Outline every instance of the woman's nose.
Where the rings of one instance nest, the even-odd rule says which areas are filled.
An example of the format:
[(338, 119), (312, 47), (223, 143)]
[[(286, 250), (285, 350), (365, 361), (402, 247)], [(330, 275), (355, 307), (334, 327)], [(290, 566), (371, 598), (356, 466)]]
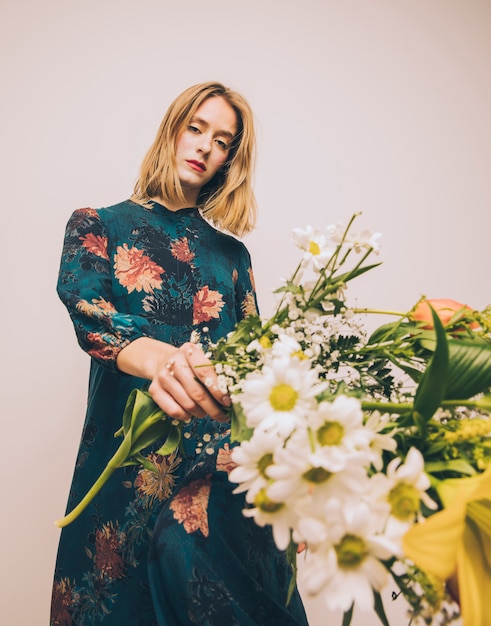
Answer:
[(208, 153), (211, 149), (211, 137), (210, 137), (205, 133), (203, 133), (199, 138), (198, 146), (198, 150), (204, 153)]

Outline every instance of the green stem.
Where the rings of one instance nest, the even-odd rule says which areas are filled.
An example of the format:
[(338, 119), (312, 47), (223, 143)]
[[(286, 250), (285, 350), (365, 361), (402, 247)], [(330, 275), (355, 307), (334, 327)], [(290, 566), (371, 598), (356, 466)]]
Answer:
[(96, 481), (87, 493), (75, 508), (61, 519), (56, 521), (55, 524), (57, 527), (62, 528), (68, 525), (76, 519), (86, 508), (99, 492), (109, 479), (116, 469), (120, 468), (128, 458), (127, 449), (127, 440), (125, 439), (121, 444), (118, 449)]
[(398, 403), (388, 402), (366, 401), (362, 400), (361, 405), (363, 410), (371, 411), (378, 410), (385, 412), (400, 414), (413, 410), (413, 403)]
[(406, 317), (407, 313), (396, 311), (380, 309), (360, 308), (353, 308), (352, 311), (357, 314), (378, 314), (391, 315), (399, 317)]
[[(362, 410), (371, 411), (379, 410), (387, 413), (402, 414), (414, 409), (414, 403), (398, 403), (388, 402), (368, 401), (362, 400), (361, 404)], [(439, 406), (443, 408), (465, 407), (474, 408), (479, 407), (478, 401), (470, 399), (471, 400), (458, 399), (454, 400), (442, 400)]]

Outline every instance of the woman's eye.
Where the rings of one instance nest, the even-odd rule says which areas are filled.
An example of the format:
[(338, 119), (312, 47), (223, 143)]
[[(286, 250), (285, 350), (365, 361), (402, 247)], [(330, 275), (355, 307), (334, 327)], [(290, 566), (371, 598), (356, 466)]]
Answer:
[(200, 129), (197, 127), (193, 125), (188, 125), (188, 127), (187, 127), (190, 132), (197, 134), (200, 132)]
[(229, 144), (221, 140), (217, 139), (216, 142), (219, 147), (223, 150), (228, 150), (229, 146)]

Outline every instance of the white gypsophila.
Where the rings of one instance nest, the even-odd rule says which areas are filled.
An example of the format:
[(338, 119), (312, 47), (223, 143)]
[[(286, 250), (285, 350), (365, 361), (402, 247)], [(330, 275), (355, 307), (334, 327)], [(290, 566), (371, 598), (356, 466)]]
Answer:
[(402, 553), (400, 541), (384, 532), (381, 512), (369, 507), (367, 503), (353, 500), (342, 500), (331, 499), (326, 505), (324, 518), (326, 526), (326, 539), (308, 550), (308, 566), (304, 574), (304, 587), (307, 593), (315, 596), (322, 592), (328, 609), (347, 612), (353, 604), (363, 610), (372, 610), (374, 601), (373, 590), (380, 592), (388, 580), (388, 572), (382, 562)]
[(241, 385), (242, 391), (233, 398), (234, 402), (240, 403), (246, 417), (246, 425), (250, 428), (258, 427), (264, 430), (276, 431), (287, 437), (302, 420), (304, 415), (316, 407), (316, 396), (327, 386), (319, 381), (317, 372), (311, 368), (311, 361), (294, 358), (278, 358), (272, 360), (259, 371), (252, 372), (246, 376)]
[(269, 479), (266, 473), (267, 467), (271, 464), (275, 450), (283, 444), (283, 440), (279, 437), (277, 433), (269, 433), (259, 430), (255, 431), (250, 439), (242, 441), (240, 445), (233, 448), (231, 454), (232, 460), (237, 465), (229, 474), (229, 480), (234, 483), (238, 483), (238, 486), (234, 489), (234, 493), (240, 493), (246, 491), (250, 491), (251, 497), (255, 497), (258, 491), (268, 485)]
[(292, 239), (299, 248), (304, 251), (303, 262), (305, 264), (312, 263), (313, 268), (318, 270), (324, 267), (332, 256), (335, 250), (332, 246), (328, 245), (328, 240), (325, 233), (319, 229), (315, 229), (308, 225), (305, 230), (297, 228), (292, 231)]
[(217, 384), (216, 382), (217, 387), (224, 395), (228, 393), (230, 388), (233, 387), (235, 381), (232, 379), (228, 377), (223, 374), (218, 374), (217, 372)]

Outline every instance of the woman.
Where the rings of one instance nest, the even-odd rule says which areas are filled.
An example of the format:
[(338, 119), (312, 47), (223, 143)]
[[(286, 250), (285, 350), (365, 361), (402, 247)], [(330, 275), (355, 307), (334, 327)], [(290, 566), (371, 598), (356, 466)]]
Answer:
[(249, 253), (241, 242), (213, 226), (238, 236), (252, 230), (256, 208), (250, 183), (255, 139), (251, 110), (242, 96), (218, 83), (205, 83), (189, 88), (172, 103), (145, 158), (132, 198), (109, 208), (76, 210), (67, 225), (57, 292), (69, 310), (81, 346), (91, 357), (88, 408), (67, 509), (71, 509), (94, 482), (120, 442), (112, 437), (120, 425), (125, 402), (131, 390), (147, 384), (154, 401), (171, 417), (186, 421), (183, 452), (164, 457), (148, 451), (146, 456), (156, 471), (133, 467), (118, 471), (87, 510), (61, 533), (51, 610), (51, 626), (106, 624), (110, 626), (252, 625), (263, 626), (306, 624), (305, 615), (297, 594), (285, 609), (289, 573), (283, 557), (275, 550), (269, 529), (261, 529), (242, 515), (243, 500), (233, 492), (227, 475), (231, 467), (226, 409), (231, 399), (218, 388), (215, 372), (197, 341), (214, 341), (229, 332), (239, 319), (257, 310)]

